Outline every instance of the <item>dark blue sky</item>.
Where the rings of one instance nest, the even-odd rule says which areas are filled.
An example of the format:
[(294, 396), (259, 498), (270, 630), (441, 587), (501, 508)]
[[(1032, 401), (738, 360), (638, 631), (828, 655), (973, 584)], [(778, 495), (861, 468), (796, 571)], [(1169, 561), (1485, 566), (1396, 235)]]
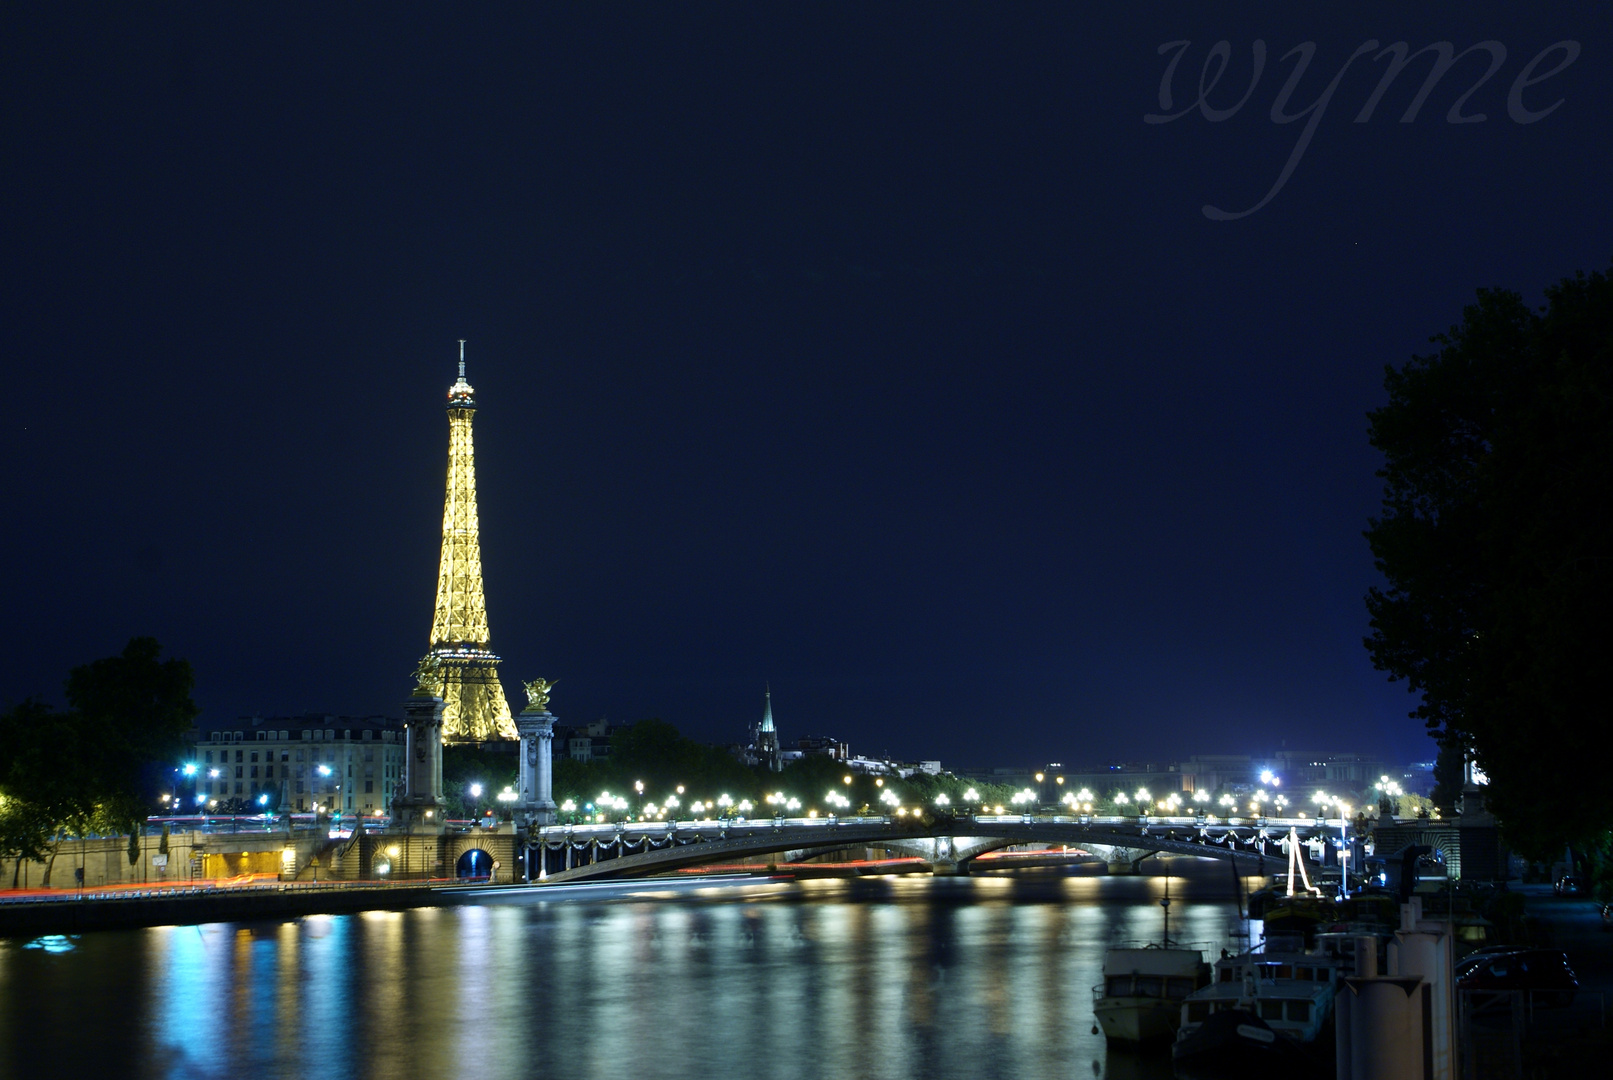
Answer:
[[(739, 738), (770, 680), (783, 735), (833, 733), (862, 751), (969, 764), (1152, 758), (1298, 747), (1431, 756), (1404, 690), (1372, 670), (1361, 645), (1372, 560), (1360, 535), (1379, 498), (1364, 413), (1382, 401), (1382, 369), (1424, 349), (1483, 285), (1539, 290), (1613, 254), (1613, 20), (1602, 5), (1478, 5), (1444, 13), (1391, 6), (1074, 5), (991, 7), (916, 5), (595, 6), (512, 21), (477, 9), (54, 9), (5, 15), (6, 280), (0, 307), (12, 399), (3, 478), (9, 629), (0, 663), (0, 699), (58, 695), (66, 669), (150, 633), (194, 664), (205, 712), (397, 712), (430, 629), (456, 338), (470, 339), (487, 609), (513, 700), (519, 678), (559, 678), (553, 706), (563, 720), (665, 718), (703, 740)], [(1361, 123), (1394, 41), (1505, 48), (1463, 56), (1404, 123), (1433, 56), (1415, 58)], [(1229, 110), (1249, 86), (1256, 38), (1267, 57), (1245, 105), (1226, 119), (1143, 120), (1191, 108), (1210, 48), (1225, 38), (1231, 60), (1209, 106)], [(1293, 117), (1337, 82), (1289, 179), (1276, 183), (1314, 113), (1279, 124), (1272, 115), (1305, 41), (1315, 57), (1277, 114)], [(1526, 64), (1563, 40), (1578, 45), (1573, 64), (1508, 99)], [(1534, 65), (1538, 78), (1574, 51), (1562, 46)]]

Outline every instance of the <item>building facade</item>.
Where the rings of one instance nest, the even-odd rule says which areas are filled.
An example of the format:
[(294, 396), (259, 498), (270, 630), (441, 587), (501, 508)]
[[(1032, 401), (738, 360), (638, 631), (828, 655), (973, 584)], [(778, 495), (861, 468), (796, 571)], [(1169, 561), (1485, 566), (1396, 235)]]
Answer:
[(304, 812), (320, 809), (368, 814), (387, 813), (393, 789), (402, 779), (405, 760), (402, 720), (379, 716), (352, 717), (315, 714), (296, 717), (244, 717), (199, 727), (193, 751), (195, 809), (214, 812), (270, 810)]

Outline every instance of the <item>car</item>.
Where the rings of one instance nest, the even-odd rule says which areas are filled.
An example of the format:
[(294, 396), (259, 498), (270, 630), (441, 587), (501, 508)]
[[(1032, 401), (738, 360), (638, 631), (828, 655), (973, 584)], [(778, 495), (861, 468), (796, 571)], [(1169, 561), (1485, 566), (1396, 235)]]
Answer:
[(1544, 1005), (1571, 1005), (1579, 982), (1562, 951), (1539, 949), (1521, 949), (1515, 951), (1467, 957), (1456, 968), (1456, 985), (1459, 991), (1523, 991), (1531, 993)]
[(1605, 903), (1600, 906), (1600, 916), (1602, 929), (1605, 931), (1613, 930), (1613, 903)]
[(1564, 874), (1553, 885), (1554, 894), (1558, 896), (1575, 897), (1585, 895), (1585, 883), (1578, 877), (1572, 874)]

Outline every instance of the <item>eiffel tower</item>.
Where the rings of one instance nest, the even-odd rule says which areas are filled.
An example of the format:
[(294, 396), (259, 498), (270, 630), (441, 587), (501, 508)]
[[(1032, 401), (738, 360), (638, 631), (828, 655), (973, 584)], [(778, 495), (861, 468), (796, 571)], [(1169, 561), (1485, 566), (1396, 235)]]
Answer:
[(445, 701), (442, 717), (443, 742), (480, 742), (518, 737), (497, 673), (500, 657), (491, 652), (481, 571), (472, 430), (474, 391), (465, 379), (464, 340), (460, 344), (459, 377), (447, 396), (450, 437), (440, 570), (430, 645), (422, 670), (433, 666), (439, 678), (435, 693)]

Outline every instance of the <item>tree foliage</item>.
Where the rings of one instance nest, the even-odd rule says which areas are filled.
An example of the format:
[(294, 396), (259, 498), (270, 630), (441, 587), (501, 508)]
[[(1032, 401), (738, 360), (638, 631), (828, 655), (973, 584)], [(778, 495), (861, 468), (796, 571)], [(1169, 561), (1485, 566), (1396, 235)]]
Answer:
[(1433, 339), (1440, 351), (1386, 371), (1387, 404), (1370, 414), (1371, 444), (1384, 454), (1382, 512), (1365, 532), (1386, 586), (1368, 592), (1372, 634), (1365, 642), (1375, 665), (1421, 696), (1414, 713), (1443, 744), (1470, 751), (1491, 780), (1488, 802), (1524, 851), (1589, 839), (1613, 827), (1613, 812), (1602, 793), (1565, 781), (1563, 766), (1598, 753), (1606, 708), (1602, 684), (1610, 645), (1607, 617), (1613, 589), (1613, 277), (1597, 273), (1566, 279), (1546, 291), (1547, 305), (1532, 311), (1515, 292), (1484, 289), (1452, 330)]
[(179, 659), (160, 660), (160, 645), (152, 638), (133, 638), (121, 654), (71, 669), (65, 688), (70, 709), (58, 710), (31, 698), (0, 714), (0, 857), (42, 859), (57, 835), (131, 831), (153, 804), (158, 787), (184, 752), (185, 737), (198, 711), (190, 696), (194, 678), (189, 663)]

